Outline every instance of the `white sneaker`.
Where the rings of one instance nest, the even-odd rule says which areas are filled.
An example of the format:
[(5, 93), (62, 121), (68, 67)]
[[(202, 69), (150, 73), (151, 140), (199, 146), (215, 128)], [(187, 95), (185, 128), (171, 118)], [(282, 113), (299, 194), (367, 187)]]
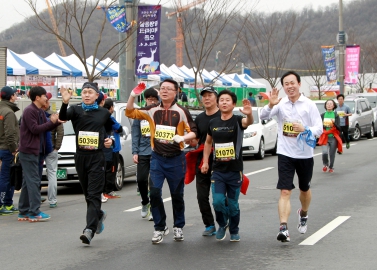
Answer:
[(180, 228), (174, 227), (173, 230), (174, 233), (174, 237), (173, 237), (175, 241), (183, 241), (184, 239), (182, 228)]
[(102, 192), (101, 195), (101, 199), (102, 203), (106, 203), (108, 201), (108, 197), (107, 199), (103, 194)]
[(150, 205), (149, 203), (146, 205), (142, 205), (141, 213), (141, 217), (143, 218), (147, 217), (150, 212)]
[(301, 208), (297, 210), (298, 218), (298, 227), (297, 225), (298, 230), (301, 234), (305, 234), (307, 230), (307, 226), (308, 214), (306, 217), (302, 217), (300, 216)]
[(155, 244), (161, 243), (163, 240), (163, 236), (168, 234), (169, 232), (169, 230), (167, 226), (164, 227), (166, 228), (162, 231), (154, 231), (154, 233), (152, 239), (152, 243)]
[(151, 210), (150, 213), (148, 217), (148, 221), (153, 221), (153, 218)]

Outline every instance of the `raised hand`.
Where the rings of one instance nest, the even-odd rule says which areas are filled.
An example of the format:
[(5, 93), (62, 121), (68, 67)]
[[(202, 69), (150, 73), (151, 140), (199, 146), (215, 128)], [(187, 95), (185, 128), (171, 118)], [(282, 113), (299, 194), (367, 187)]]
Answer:
[(239, 109), (240, 111), (241, 112), (246, 115), (250, 115), (252, 112), (252, 107), (250, 101), (247, 99), (243, 99), (243, 109)]
[(135, 97), (141, 95), (143, 91), (144, 91), (146, 87), (145, 83), (142, 82), (138, 84), (131, 92), (131, 96)]
[(279, 98), (279, 90), (276, 89), (278, 88), (273, 88), (271, 92), (270, 90), (269, 106), (272, 107), (275, 105), (276, 105), (280, 102), (281, 98)]
[(69, 103), (69, 101), (72, 95), (73, 94), (69, 92), (68, 89), (67, 89), (62, 86), (61, 88), (60, 86), (60, 92), (64, 103), (67, 103), (65, 104)]

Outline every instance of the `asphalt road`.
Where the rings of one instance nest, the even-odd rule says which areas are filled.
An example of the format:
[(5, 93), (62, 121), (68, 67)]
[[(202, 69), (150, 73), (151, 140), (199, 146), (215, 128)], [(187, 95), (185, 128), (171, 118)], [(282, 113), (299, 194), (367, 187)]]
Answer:
[[(0, 270), (15, 269), (293, 269), (376, 269), (377, 210), (377, 138), (371, 140), (363, 139), (352, 144), (349, 150), (345, 149), (344, 154), (336, 156), (335, 174), (323, 173), (320, 150), (316, 149), (314, 173), (312, 184), (312, 203), (309, 211), (308, 230), (306, 234), (300, 234), (297, 230), (297, 216), (296, 211), (299, 207), (298, 190), (294, 190), (291, 201), (292, 211), (288, 225), (291, 237), (291, 243), (282, 243), (276, 240), (279, 226), (277, 207), (279, 191), (275, 189), (277, 178), (277, 157), (268, 155), (261, 162), (248, 157), (244, 162), (244, 172), (249, 175), (251, 181), (248, 194), (240, 196), (241, 221), (240, 226), (241, 242), (229, 242), (229, 233), (224, 241), (216, 241), (215, 237), (204, 237), (200, 235), (204, 229), (196, 200), (195, 183), (185, 187), (186, 219), (183, 242), (174, 242), (172, 232), (159, 245), (152, 245), (153, 223), (140, 217), (140, 198), (136, 193), (135, 177), (129, 179), (120, 193), (123, 198), (110, 200), (101, 207), (108, 212), (104, 232), (94, 237), (90, 246), (82, 244), (79, 238), (85, 224), (86, 203), (79, 189), (59, 187), (57, 208), (51, 210), (47, 203), (42, 204), (41, 210), (52, 215), (51, 221), (35, 223), (17, 222), (17, 216), (0, 216)], [(166, 184), (163, 191), (167, 213), (167, 224), (172, 231), (172, 211)], [(17, 206), (19, 193), (15, 193), (14, 199)], [(42, 194), (46, 195), (46, 188)]]

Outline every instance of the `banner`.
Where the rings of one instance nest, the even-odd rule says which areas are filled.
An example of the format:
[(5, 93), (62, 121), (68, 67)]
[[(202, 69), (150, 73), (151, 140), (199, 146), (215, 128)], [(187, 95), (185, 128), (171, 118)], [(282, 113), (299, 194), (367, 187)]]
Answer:
[(113, 6), (106, 8), (107, 7), (102, 7), (102, 8), (106, 14), (106, 16), (108, 20), (118, 32), (124, 33), (128, 31), (130, 28), (130, 23), (126, 21), (126, 17), (125, 6)]
[(360, 46), (358, 45), (351, 45), (346, 47), (345, 71), (345, 78), (344, 82), (348, 84), (358, 84), (359, 64)]
[(337, 79), (336, 68), (336, 67), (335, 46), (321, 46), (322, 51), (322, 55), (324, 63), (327, 79), (328, 82), (331, 83), (335, 83)]
[(135, 74), (138, 76), (154, 74), (160, 74), (160, 55), (159, 51), (160, 43), (160, 31), (161, 9), (161, 5), (155, 6), (138, 6), (138, 25), (137, 40), (136, 49)]

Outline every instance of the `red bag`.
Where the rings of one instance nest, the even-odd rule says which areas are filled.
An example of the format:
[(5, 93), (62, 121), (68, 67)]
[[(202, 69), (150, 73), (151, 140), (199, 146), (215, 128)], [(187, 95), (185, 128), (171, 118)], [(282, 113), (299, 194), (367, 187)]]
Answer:
[(248, 177), (243, 174), (243, 181), (241, 186), (240, 191), (242, 194), (246, 195), (250, 181)]

